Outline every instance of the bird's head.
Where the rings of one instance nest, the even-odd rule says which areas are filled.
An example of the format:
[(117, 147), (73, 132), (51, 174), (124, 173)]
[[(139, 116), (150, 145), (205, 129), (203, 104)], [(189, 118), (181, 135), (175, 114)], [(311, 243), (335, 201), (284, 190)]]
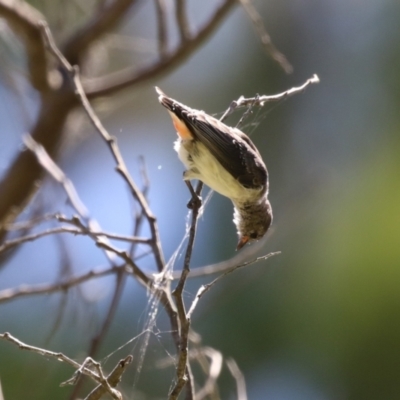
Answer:
[(235, 216), (234, 221), (238, 230), (239, 239), (236, 250), (239, 250), (247, 244), (261, 239), (267, 232), (272, 222), (272, 209), (268, 199), (252, 204), (248, 204), (244, 207), (239, 208), (235, 206)]

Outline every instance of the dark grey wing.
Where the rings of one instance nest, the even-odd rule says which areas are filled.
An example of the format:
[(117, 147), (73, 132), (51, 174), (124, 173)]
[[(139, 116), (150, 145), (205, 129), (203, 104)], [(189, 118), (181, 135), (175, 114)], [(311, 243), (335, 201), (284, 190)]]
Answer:
[(183, 112), (182, 115), (184, 121), (188, 127), (193, 133), (196, 139), (203, 143), (226, 170), (245, 187), (250, 188), (259, 188), (266, 184), (267, 176), (267, 171), (260, 155), (251, 140), (246, 136), (247, 141), (243, 139), (244, 133), (234, 128), (230, 128), (216, 119), (202, 112), (188, 113)]

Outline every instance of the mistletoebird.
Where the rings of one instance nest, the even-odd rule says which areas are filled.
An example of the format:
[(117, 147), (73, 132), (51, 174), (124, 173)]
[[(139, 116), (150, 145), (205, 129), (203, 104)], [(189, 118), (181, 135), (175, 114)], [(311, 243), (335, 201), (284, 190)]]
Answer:
[(230, 127), (204, 112), (190, 108), (169, 97), (156, 87), (160, 102), (168, 111), (178, 135), (174, 148), (186, 169), (182, 178), (186, 181), (196, 179), (201, 181), (215, 191), (229, 198), (234, 206), (234, 222), (236, 226), (239, 238), (237, 250), (241, 249), (245, 244), (261, 239), (266, 233), (272, 222), (272, 210), (268, 197), (268, 172), (259, 152), (249, 137), (237, 128)]

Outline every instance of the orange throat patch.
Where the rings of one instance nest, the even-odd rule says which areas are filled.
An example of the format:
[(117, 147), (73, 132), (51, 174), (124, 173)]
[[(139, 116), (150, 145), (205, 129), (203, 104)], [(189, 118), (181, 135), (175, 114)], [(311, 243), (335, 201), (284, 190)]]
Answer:
[(172, 120), (174, 126), (177, 131), (177, 133), (182, 140), (192, 140), (193, 136), (189, 129), (187, 128), (186, 124), (177, 117), (174, 113), (170, 112), (169, 112), (171, 116)]

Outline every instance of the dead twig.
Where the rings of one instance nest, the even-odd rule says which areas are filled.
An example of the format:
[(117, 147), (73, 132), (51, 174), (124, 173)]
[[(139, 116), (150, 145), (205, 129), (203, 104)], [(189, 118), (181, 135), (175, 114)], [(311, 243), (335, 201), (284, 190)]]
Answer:
[[(88, 358), (81, 364), (78, 363), (67, 356), (60, 352), (54, 352), (24, 343), (7, 332), (0, 335), (0, 338), (10, 342), (18, 346), (22, 350), (30, 351), (45, 357), (55, 358), (57, 360), (72, 366), (76, 371), (72, 378), (61, 384), (61, 386), (69, 384), (75, 384), (77, 380), (83, 374), (88, 376), (101, 386), (104, 390), (104, 393), (108, 393), (116, 400), (122, 400), (122, 396), (120, 392), (113, 388), (118, 384), (120, 377), (126, 368), (123, 368), (117, 379), (109, 380), (112, 374), (106, 378), (99, 363), (92, 359)], [(121, 361), (124, 365), (128, 365), (132, 360), (133, 357), (129, 356), (120, 361), (116, 368), (119, 368)], [(95, 367), (95, 372), (90, 368)]]
[(197, 304), (200, 299), (206, 292), (210, 290), (213, 285), (222, 278), (238, 269), (246, 267), (263, 260), (267, 260), (267, 259), (282, 253), (279, 251), (277, 252), (272, 252), (266, 255), (258, 257), (253, 260), (242, 263), (244, 264), (237, 265), (227, 270), (209, 283), (201, 286), (198, 291), (195, 297), (187, 314), (189, 319), (190, 318)]
[(206, 358), (210, 360), (208, 364), (206, 373), (207, 377), (206, 381), (203, 386), (200, 390), (196, 392), (196, 400), (201, 400), (209, 396), (213, 399), (217, 398), (217, 381), (220, 375), (222, 368), (223, 362), (223, 358), (222, 353), (210, 347), (202, 347), (197, 350), (197, 357), (194, 358), (202, 365), (202, 358)]
[[(122, 375), (133, 360), (133, 356), (128, 356), (124, 359), (119, 361), (119, 362), (111, 373), (108, 375), (107, 380), (112, 388), (114, 387), (120, 382)], [(99, 400), (107, 392), (103, 385), (98, 385), (84, 400)]]
[(233, 358), (230, 358), (226, 360), (226, 364), (232, 376), (235, 380), (237, 389), (237, 400), (247, 400), (247, 394), (245, 380), (243, 374), (239, 368), (237, 364)]
[(113, 266), (95, 270), (91, 270), (81, 275), (64, 280), (63, 281), (50, 284), (26, 285), (22, 285), (16, 288), (0, 290), (0, 303), (16, 299), (21, 297), (54, 293), (67, 290), (86, 281), (117, 273), (119, 269), (125, 268), (125, 264), (121, 266)]
[(242, 96), (237, 100), (232, 102), (221, 118), (222, 121), (229, 116), (233, 112), (237, 109), (242, 107), (257, 106), (263, 107), (265, 103), (285, 100), (290, 97), (294, 95), (298, 94), (304, 91), (309, 86), (320, 82), (319, 77), (315, 74), (303, 84), (301, 86), (295, 87), (281, 93), (274, 95), (268, 95), (258, 96), (251, 98), (245, 98)]

